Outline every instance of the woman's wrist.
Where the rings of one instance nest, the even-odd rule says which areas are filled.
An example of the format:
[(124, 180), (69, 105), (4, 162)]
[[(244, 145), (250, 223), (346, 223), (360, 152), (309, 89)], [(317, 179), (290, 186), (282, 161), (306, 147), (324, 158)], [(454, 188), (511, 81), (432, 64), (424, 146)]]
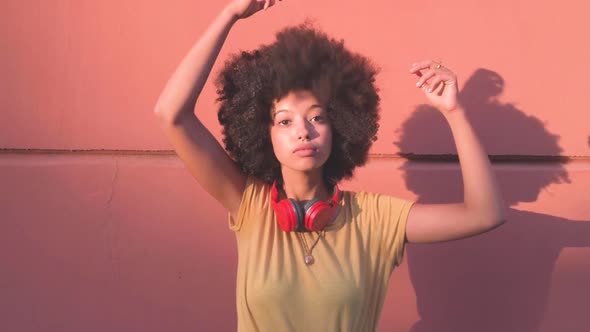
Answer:
[(231, 4), (227, 4), (222, 10), (220, 15), (226, 18), (231, 21), (232, 24), (239, 20), (239, 14), (232, 8)]
[(456, 119), (465, 119), (465, 112), (463, 108), (459, 105), (458, 106), (453, 109), (454, 110), (446, 111), (442, 112), (447, 121), (452, 122), (452, 121), (456, 121)]

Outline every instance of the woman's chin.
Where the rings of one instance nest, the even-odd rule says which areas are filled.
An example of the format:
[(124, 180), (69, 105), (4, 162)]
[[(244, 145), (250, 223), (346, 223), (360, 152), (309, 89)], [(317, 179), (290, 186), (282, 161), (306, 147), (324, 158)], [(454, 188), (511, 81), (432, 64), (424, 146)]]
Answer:
[(293, 171), (305, 173), (311, 173), (319, 171), (321, 171), (323, 165), (324, 164), (317, 161), (316, 161), (308, 160), (310, 161), (299, 162), (295, 164), (288, 165), (284, 165), (284, 168), (287, 168)]

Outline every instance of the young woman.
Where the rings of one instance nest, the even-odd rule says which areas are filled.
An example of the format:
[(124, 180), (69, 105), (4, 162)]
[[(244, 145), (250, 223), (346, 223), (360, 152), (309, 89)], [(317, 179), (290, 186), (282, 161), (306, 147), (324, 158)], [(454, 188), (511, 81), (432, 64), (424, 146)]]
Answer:
[(408, 70), (418, 76), (417, 87), (422, 89), (430, 103), (443, 113), (454, 135), (464, 182), (464, 203), (429, 205), (375, 193), (340, 191), (337, 184), (340, 180), (351, 177), (355, 168), (364, 164), (377, 131), (379, 98), (374, 82), (376, 71), (368, 59), (346, 49), (342, 43), (305, 24), (280, 31), (275, 42), (252, 51), (236, 54), (227, 61), (216, 81), (220, 101), (219, 120), (224, 128), (225, 151), (195, 115), (193, 108), (228, 33), (236, 22), (275, 5), (275, 1), (233, 0), (225, 7), (182, 61), (168, 82), (155, 107), (155, 111), (176, 151), (200, 185), (229, 211), (229, 227), (236, 233), (239, 254), (237, 294), (238, 330), (243, 331), (374, 331), (378, 323), (390, 274), (401, 261), (406, 242), (424, 243), (457, 239), (482, 233), (504, 222), (504, 208), (489, 161), (457, 101), (458, 88), (455, 74), (440, 63), (429, 60), (416, 62)]

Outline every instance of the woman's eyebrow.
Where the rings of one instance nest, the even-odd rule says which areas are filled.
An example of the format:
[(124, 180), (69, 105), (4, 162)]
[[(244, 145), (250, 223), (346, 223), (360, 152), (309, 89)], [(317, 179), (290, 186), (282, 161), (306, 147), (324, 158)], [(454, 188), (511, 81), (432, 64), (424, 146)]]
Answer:
[[(285, 111), (283, 112), (292, 112), (292, 110), (288, 109), (279, 109), (281, 110), (274, 111), (272, 115), (273, 119), (278, 113)], [(323, 107), (319, 104), (312, 104), (306, 111), (306, 112), (312, 109), (317, 107), (321, 108)]]

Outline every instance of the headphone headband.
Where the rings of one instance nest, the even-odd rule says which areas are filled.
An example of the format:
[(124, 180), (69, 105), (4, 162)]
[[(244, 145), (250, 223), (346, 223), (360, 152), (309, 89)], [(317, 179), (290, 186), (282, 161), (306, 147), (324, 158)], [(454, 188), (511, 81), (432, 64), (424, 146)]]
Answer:
[[(340, 191), (338, 185), (334, 185), (334, 192), (332, 197), (329, 201), (328, 204), (333, 207), (337, 204), (340, 198)], [(279, 192), (277, 187), (277, 183), (275, 180), (272, 185), (271, 196), (272, 202), (276, 204), (277, 203), (279, 202)]]
[(323, 229), (332, 219), (332, 217), (337, 210), (337, 206), (340, 199), (340, 191), (337, 185), (334, 186), (334, 192), (332, 198), (327, 202), (316, 197), (307, 202), (303, 207), (294, 199), (287, 198), (285, 199), (279, 199), (279, 192), (276, 181), (272, 184), (271, 195), (271, 204), (276, 216), (277, 221), (282, 229), (287, 232), (292, 231), (317, 231)]

